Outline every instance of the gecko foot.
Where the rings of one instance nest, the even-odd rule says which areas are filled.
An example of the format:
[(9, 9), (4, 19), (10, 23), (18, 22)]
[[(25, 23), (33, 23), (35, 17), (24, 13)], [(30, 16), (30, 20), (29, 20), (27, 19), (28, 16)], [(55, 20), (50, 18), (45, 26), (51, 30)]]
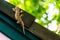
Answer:
[(19, 23), (19, 21), (15, 22), (18, 23)]

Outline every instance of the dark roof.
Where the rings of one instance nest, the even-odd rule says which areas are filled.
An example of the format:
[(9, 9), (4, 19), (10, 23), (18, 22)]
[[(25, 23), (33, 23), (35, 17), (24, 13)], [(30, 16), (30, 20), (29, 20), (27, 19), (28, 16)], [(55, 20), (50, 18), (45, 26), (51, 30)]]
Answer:
[[(23, 12), (22, 12), (24, 16), (22, 18), (25, 24), (25, 28), (26, 28), (26, 30), (28, 30), (28, 32), (31, 32), (33, 35), (37, 36), (39, 38), (44, 40), (60, 40), (60, 36), (56, 35), (56, 34), (45, 28), (37, 23), (33, 21), (35, 20), (35, 17), (24, 11), (23, 9)], [(0, 11), (4, 12), (4, 14), (6, 14), (8, 17), (11, 18), (14, 22), (16, 21), (14, 17), (14, 12), (12, 11), (12, 8), (14, 8), (15, 6), (7, 2), (2, 0), (0, 0)], [(19, 28), (17, 27), (16, 30), (18, 30), (20, 33)], [(18, 28), (18, 29), (17, 29)]]

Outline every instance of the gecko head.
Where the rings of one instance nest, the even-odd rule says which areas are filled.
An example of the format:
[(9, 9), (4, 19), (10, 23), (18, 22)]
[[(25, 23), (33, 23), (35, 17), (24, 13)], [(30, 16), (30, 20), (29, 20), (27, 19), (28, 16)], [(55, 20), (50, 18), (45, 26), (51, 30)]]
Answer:
[(19, 11), (20, 10), (19, 7), (16, 6), (15, 9), (15, 11)]
[(15, 6), (17, 7), (11, 9), (14, 11), (19, 11), (20, 10), (19, 7)]

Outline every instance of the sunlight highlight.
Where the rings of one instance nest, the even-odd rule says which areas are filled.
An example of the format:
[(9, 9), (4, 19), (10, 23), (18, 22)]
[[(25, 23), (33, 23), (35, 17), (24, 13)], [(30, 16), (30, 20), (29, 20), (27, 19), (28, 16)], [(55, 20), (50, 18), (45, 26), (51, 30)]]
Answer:
[(43, 18), (46, 18), (47, 15), (45, 14), (43, 14)]
[(36, 19), (35, 18), (35, 22), (38, 22), (40, 20)]
[(48, 29), (52, 31), (56, 31), (57, 29), (57, 22), (58, 21), (54, 20), (47, 26), (49, 26)]
[[(49, 7), (49, 8), (46, 12), (48, 15), (48, 20), (52, 20), (52, 18), (54, 14), (58, 15), (59, 11), (56, 7), (55, 9), (55, 5), (53, 3), (48, 5)], [(58, 30), (57, 29), (57, 24), (56, 20), (54, 20), (49, 24), (47, 25), (49, 26), (48, 29), (52, 31)]]
[(20, 0), (23, 5), (24, 1), (25, 0)]
[(57, 14), (58, 16), (59, 11), (60, 10), (56, 9), (54, 4), (53, 3), (48, 5), (49, 7), (49, 8), (46, 12), (48, 15), (48, 20), (52, 20), (52, 16), (55, 14)]

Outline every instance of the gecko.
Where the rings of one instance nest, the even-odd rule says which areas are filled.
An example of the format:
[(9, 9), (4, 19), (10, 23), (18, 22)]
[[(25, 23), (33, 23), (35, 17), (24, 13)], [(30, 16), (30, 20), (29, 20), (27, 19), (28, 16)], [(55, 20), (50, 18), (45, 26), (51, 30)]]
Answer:
[(15, 13), (15, 18), (17, 21), (17, 23), (21, 25), (23, 29), (23, 33), (25, 34), (25, 30), (24, 23), (21, 17), (22, 17), (23, 14), (21, 14), (22, 10), (18, 9), (20, 8), (16, 6), (15, 8), (12, 8)]

